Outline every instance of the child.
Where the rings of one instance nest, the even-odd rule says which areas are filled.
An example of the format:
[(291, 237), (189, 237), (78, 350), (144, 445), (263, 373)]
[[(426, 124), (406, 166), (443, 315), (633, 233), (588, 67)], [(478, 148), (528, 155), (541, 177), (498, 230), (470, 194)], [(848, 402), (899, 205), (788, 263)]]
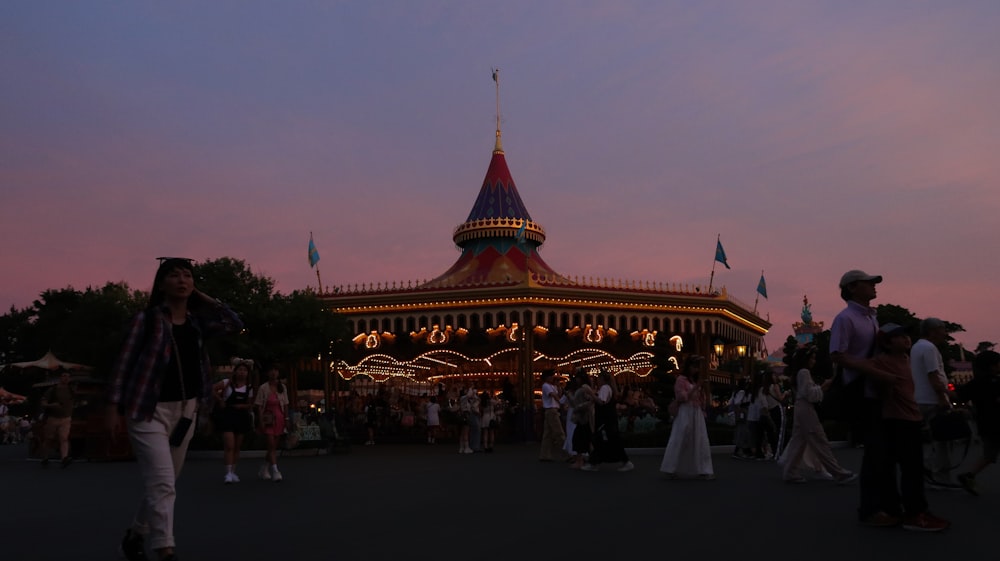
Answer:
[[(865, 360), (844, 356), (842, 360), (845, 366), (859, 371), (871, 379), (878, 389), (881, 403), (881, 420), (872, 430), (882, 430), (886, 457), (874, 465), (882, 466), (875, 475), (881, 510), (871, 519), (862, 522), (875, 526), (893, 526), (902, 521), (903, 528), (912, 531), (940, 531), (949, 527), (951, 523), (929, 513), (924, 488), (922, 440), (921, 430), (923, 418), (914, 398), (914, 387), (908, 355), (912, 342), (902, 327), (892, 322), (880, 326), (876, 337), (877, 353), (874, 358)], [(896, 474), (897, 464), (900, 472), (900, 484), (897, 489)]]
[(962, 387), (959, 394), (962, 399), (972, 401), (975, 409), (975, 418), (983, 448), (982, 458), (975, 463), (971, 471), (959, 476), (959, 481), (964, 489), (971, 494), (978, 496), (975, 476), (992, 463), (996, 463), (1000, 446), (1000, 353), (992, 351), (985, 351), (978, 354), (973, 363), (974, 380)]

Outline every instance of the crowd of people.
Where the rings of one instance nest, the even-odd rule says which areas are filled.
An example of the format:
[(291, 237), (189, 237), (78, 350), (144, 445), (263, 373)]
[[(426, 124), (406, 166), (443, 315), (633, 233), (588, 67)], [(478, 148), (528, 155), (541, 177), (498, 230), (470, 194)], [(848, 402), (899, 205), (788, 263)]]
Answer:
[[(822, 381), (814, 378), (817, 349), (807, 345), (796, 350), (786, 368), (786, 386), (769, 372), (741, 383), (726, 404), (712, 398), (703, 356), (689, 355), (675, 378), (669, 411), (670, 429), (659, 470), (665, 478), (716, 479), (706, 418), (723, 410), (733, 417), (735, 458), (777, 461), (783, 481), (803, 484), (812, 476), (844, 484), (860, 478), (858, 520), (864, 525), (924, 531), (944, 530), (951, 524), (930, 512), (924, 487), (961, 488), (976, 495), (976, 475), (996, 461), (1000, 444), (1000, 353), (979, 352), (973, 365), (974, 379), (956, 393), (949, 390), (938, 345), (946, 339), (945, 323), (931, 317), (921, 323), (921, 339), (913, 346), (905, 329), (894, 323), (879, 324), (870, 303), (882, 278), (854, 269), (840, 278), (841, 295), (848, 306), (833, 321), (829, 354), (838, 368), (836, 376)], [(256, 473), (260, 480), (282, 481), (277, 463), (280, 440), (292, 438), (297, 420), (277, 363), (261, 369), (267, 380), (252, 388), (253, 361), (234, 357), (231, 376), (215, 383), (203, 344), (205, 338), (239, 332), (243, 324), (232, 310), (195, 288), (190, 260), (165, 259), (156, 271), (149, 306), (134, 317), (112, 372), (105, 418), (110, 435), (127, 434), (144, 483), (140, 505), (120, 544), (128, 560), (147, 559), (147, 552), (162, 560), (176, 560), (173, 530), (175, 483), (181, 471), (199, 412), (213, 411), (212, 424), (222, 437), (226, 485), (240, 482), (237, 470), (242, 445), (249, 434), (260, 434), (266, 441), (265, 460)], [(593, 472), (608, 464), (621, 473), (634, 470), (620, 434), (657, 414), (658, 406), (640, 389), (620, 389), (612, 373), (600, 369), (595, 376), (580, 368), (562, 385), (552, 369), (542, 372), (540, 461), (567, 461), (571, 469)], [(459, 454), (492, 453), (501, 423), (512, 409), (503, 392), (479, 391), (471, 385), (450, 387), (440, 384), (436, 395), (410, 396), (353, 393), (346, 401), (343, 418), (363, 426), (367, 445), (374, 445), (388, 418), (420, 431), (434, 446), (445, 430), (453, 430)], [(969, 471), (953, 476), (952, 453), (942, 437), (924, 453), (923, 430), (933, 432), (953, 415), (956, 400), (972, 403), (982, 452)], [(860, 475), (842, 466), (834, 455), (815, 407), (836, 391), (854, 440), (864, 445)], [(48, 426), (41, 449), (44, 462), (56, 445), (64, 466), (70, 461), (67, 439), (73, 396), (67, 375), (42, 398)], [(0, 407), (5, 407), (22, 396), (1, 392)], [(2, 434), (11, 432), (9, 419)]]

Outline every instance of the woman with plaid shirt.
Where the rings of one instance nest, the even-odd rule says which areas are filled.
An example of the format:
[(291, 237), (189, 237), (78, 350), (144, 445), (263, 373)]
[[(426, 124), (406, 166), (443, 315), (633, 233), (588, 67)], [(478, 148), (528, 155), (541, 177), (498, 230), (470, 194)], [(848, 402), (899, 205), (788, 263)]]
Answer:
[(175, 482), (181, 470), (193, 429), (199, 401), (211, 399), (211, 367), (202, 341), (206, 337), (239, 332), (243, 323), (230, 309), (195, 288), (191, 260), (172, 258), (163, 261), (155, 275), (149, 306), (133, 318), (126, 339), (113, 369), (108, 398), (107, 425), (112, 435), (116, 434), (123, 418), (141, 473), (144, 490), (139, 509), (121, 544), (123, 555), (131, 561), (145, 559), (145, 540), (161, 560), (175, 560), (173, 526)]

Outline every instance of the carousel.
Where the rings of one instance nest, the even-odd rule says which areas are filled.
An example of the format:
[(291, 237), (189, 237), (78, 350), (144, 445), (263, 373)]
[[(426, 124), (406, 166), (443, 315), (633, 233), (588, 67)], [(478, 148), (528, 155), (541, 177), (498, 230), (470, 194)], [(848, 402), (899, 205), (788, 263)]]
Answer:
[(565, 373), (577, 368), (610, 370), (625, 385), (641, 384), (653, 368), (654, 346), (666, 339), (677, 361), (692, 352), (711, 357), (712, 362), (762, 354), (769, 323), (729, 294), (726, 288), (655, 281), (615, 280), (563, 275), (549, 266), (538, 252), (548, 236), (542, 225), (533, 220), (515, 185), (503, 149), (498, 118), (495, 143), (487, 172), (467, 218), (453, 230), (452, 240), (462, 251), (455, 263), (433, 280), (388, 282), (320, 289), (320, 296), (333, 311), (346, 316), (354, 341), (346, 355), (331, 357), (330, 368), (340, 379), (362, 381), (362, 388), (386, 384), (410, 394), (429, 395), (443, 385), (475, 385), (478, 389), (515, 391), (524, 398), (533, 395), (541, 371), (552, 368)]

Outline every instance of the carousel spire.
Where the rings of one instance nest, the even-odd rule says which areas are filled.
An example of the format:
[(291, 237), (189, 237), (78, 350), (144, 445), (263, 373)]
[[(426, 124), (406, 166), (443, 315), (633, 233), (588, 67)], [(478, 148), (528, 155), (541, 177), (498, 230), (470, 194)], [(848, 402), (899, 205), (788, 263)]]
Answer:
[(500, 124), (501, 120), (500, 107), (499, 78), (499, 68), (494, 67), (492, 70), (492, 76), (496, 89), (496, 141), (494, 149), (494, 154), (502, 154), (503, 150), (501, 140), (501, 128)]

